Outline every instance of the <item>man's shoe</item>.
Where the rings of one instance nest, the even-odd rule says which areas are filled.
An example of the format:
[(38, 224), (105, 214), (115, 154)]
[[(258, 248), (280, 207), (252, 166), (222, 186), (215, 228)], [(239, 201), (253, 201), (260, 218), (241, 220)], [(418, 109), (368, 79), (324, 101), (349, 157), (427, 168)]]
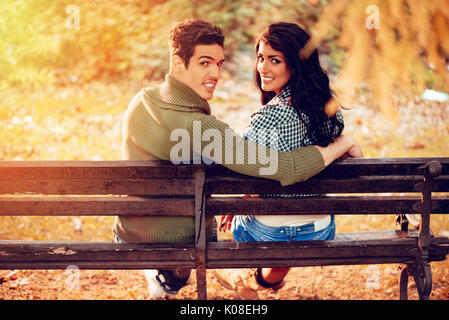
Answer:
[(158, 271), (156, 270), (143, 270), (143, 272), (148, 283), (148, 287), (149, 293), (150, 298), (153, 299), (158, 300), (156, 299), (161, 299), (164, 297), (165, 293), (162, 287), (157, 279)]
[(175, 289), (170, 286), (167, 282), (168, 279), (165, 279), (164, 275), (158, 270), (144, 270), (143, 272), (147, 280), (148, 284), (149, 295), (151, 299), (156, 299), (154, 300), (162, 299), (166, 296), (173, 296), (177, 294), (180, 288)]

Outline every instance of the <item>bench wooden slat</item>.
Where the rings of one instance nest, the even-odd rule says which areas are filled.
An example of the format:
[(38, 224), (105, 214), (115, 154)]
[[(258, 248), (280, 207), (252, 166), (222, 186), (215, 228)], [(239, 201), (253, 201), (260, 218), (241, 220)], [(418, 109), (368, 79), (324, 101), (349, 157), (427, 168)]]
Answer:
[(195, 261), (180, 261), (168, 260), (164, 261), (158, 260), (150, 260), (146, 261), (105, 261), (107, 262), (99, 261), (58, 261), (44, 262), (40, 261), (32, 262), (24, 261), (4, 262), (0, 262), (0, 269), (13, 270), (11, 269), (20, 270), (22, 269), (27, 270), (38, 270), (61, 269), (63, 270), (75, 266), (80, 269), (95, 270), (120, 269), (124, 269), (128, 270), (135, 269), (173, 269), (180, 268), (195, 269), (196, 267)]
[(116, 267), (132, 269), (132, 266), (150, 268), (154, 268), (163, 266), (169, 268), (175, 268), (188, 265), (190, 267), (195, 268), (195, 249), (194, 244), (183, 243), (181, 244), (119, 244), (103, 242), (74, 242), (24, 241), (0, 241), (0, 269), (18, 268), (45, 269), (56, 269), (70, 265), (75, 265), (81, 269), (85, 268), (90, 269), (114, 268)]
[[(0, 194), (27, 193), (54, 194), (88, 194), (95, 195), (114, 194), (119, 195), (123, 194), (146, 195), (181, 195), (194, 193), (193, 179), (158, 179), (154, 178), (142, 179), (59, 179), (7, 179), (0, 177)], [(401, 177), (394, 181), (389, 180), (389, 178), (378, 177), (362, 178), (357, 179), (341, 180), (321, 180), (312, 179), (305, 182), (283, 187), (277, 182), (260, 179), (228, 178), (211, 178), (207, 180), (207, 193), (212, 194), (234, 194), (237, 190), (241, 193), (253, 194), (330, 193), (347, 193), (356, 191), (360, 193), (369, 192), (416, 192), (415, 185), (418, 179)], [(449, 192), (449, 176), (435, 179), (434, 191)]]
[(335, 176), (350, 175), (356, 173), (361, 176), (366, 175), (421, 175), (422, 171), (421, 167), (432, 161), (439, 161), (443, 168), (441, 175), (449, 175), (449, 157), (435, 157), (429, 158), (425, 158), (358, 158), (338, 160), (331, 164), (323, 175), (324, 176)]
[(433, 191), (444, 192), (449, 192), (449, 175), (444, 175), (446, 176), (441, 176), (434, 179), (434, 184)]
[(164, 178), (190, 178), (198, 169), (202, 169), (203, 165), (174, 165), (169, 161), (148, 161), (120, 160), (118, 161), (0, 161), (0, 178), (11, 179), (86, 179), (109, 178), (129, 179)]
[(89, 216), (93, 215), (98, 216), (109, 216), (113, 215), (130, 216), (155, 215), (178, 216), (194, 216), (194, 198), (154, 198), (129, 196), (121, 197), (55, 197), (11, 196), (9, 197), (0, 197), (0, 216)]
[[(256, 197), (252, 198), (236, 197), (212, 197), (207, 200), (206, 205), (206, 211), (208, 215), (245, 214), (258, 214), (263, 215), (280, 214), (380, 214), (420, 213), (418, 205), (422, 199), (416, 196), (325, 196), (320, 198), (262, 198)], [(443, 196), (435, 196), (432, 202), (432, 213), (449, 213), (449, 197)]]
[[(374, 176), (403, 175), (409, 176), (412, 175), (423, 175), (419, 169), (419, 168), (431, 161), (439, 161), (442, 165), (442, 175), (449, 175), (449, 157), (435, 157), (431, 158), (358, 158), (337, 160), (326, 168), (323, 172), (316, 176), (320, 178), (351, 177), (376, 175)], [(240, 175), (221, 166), (216, 165), (207, 167), (207, 176), (238, 176)]]
[[(406, 237), (403, 232), (389, 231), (377, 231), (373, 232), (338, 234), (335, 240), (325, 241), (290, 242), (238, 243), (224, 241), (216, 243), (210, 242), (207, 247), (207, 268), (213, 268), (272, 266), (306, 266), (340, 264), (397, 263), (405, 263), (416, 258), (417, 232), (412, 230)], [(41, 269), (55, 269), (64, 268), (70, 265), (75, 265), (81, 269), (96, 269), (107, 268), (130, 269), (165, 267), (170, 268), (181, 267), (195, 268), (195, 245), (189, 243), (167, 244), (121, 244), (105, 243), (73, 242), (23, 241), (0, 241), (0, 269), (20, 268)], [(430, 261), (441, 261), (449, 251), (449, 240), (444, 237), (434, 237), (430, 243)]]
[(80, 195), (84, 194), (93, 195), (103, 195), (107, 194), (124, 195), (130, 194), (137, 195), (179, 195), (194, 194), (194, 185), (192, 179), (118, 179), (114, 180), (108, 179), (11, 179), (4, 179), (0, 178), (0, 194), (29, 193), (36, 193), (54, 195)]
[[(406, 263), (416, 259), (417, 231), (409, 232), (414, 236), (404, 236), (403, 232), (391, 231), (376, 231), (371, 232), (338, 234), (335, 240), (327, 241), (285, 242), (243, 243), (236, 243), (226, 242), (209, 244), (208, 259), (210, 268), (233, 268), (245, 265), (253, 267), (278, 267), (287, 266), (291, 267), (329, 265), (364, 264)], [(449, 250), (449, 240), (445, 237), (432, 238), (429, 250), (429, 261), (443, 261)]]
[[(360, 257), (355, 257), (315, 258), (293, 259), (282, 260), (264, 259), (231, 260), (223, 261), (208, 261), (207, 267), (211, 269), (226, 268), (247, 268), (270, 267), (274, 268), (297, 267), (329, 266), (336, 265), (360, 265), (383, 264), (406, 264), (414, 261), (414, 258), (407, 256), (381, 256), (377, 257), (365, 256)], [(432, 261), (444, 261), (446, 256), (437, 256), (432, 257)]]
[(361, 193), (366, 192), (415, 192), (415, 184), (418, 180), (418, 177), (412, 176), (398, 176), (393, 179), (390, 177), (374, 176), (376, 177), (364, 177), (345, 179), (326, 179), (320, 180), (313, 178), (307, 181), (284, 187), (279, 184), (279, 182), (254, 178), (232, 177), (215, 177), (207, 179), (207, 189), (209, 194), (233, 194), (237, 189), (241, 193), (273, 194), (288, 193), (345, 193), (357, 191)]
[[(207, 179), (207, 190), (209, 194), (231, 194), (239, 190), (239, 193), (254, 194), (309, 193), (348, 193), (353, 192), (364, 193), (368, 192), (370, 193), (377, 192), (381, 193), (390, 192), (416, 192), (415, 186), (418, 181), (422, 181), (423, 176), (363, 176), (356, 178), (339, 178), (341, 179), (324, 178), (320, 180), (315, 177), (303, 182), (288, 186), (283, 187), (278, 182), (269, 180), (236, 176), (234, 177), (212, 177)], [(435, 179), (435, 185), (433, 189), (436, 191), (445, 192), (449, 191), (449, 176), (443, 176)]]
[[(115, 196), (109, 197), (63, 196), (59, 197), (43, 196), (2, 196), (0, 200), (0, 216), (109, 216), (113, 215), (132, 216), (157, 215), (178, 216), (193, 216), (194, 208), (194, 198), (158, 197)], [(420, 197), (414, 196), (392, 196), (388, 197), (378, 196), (325, 196), (317, 201), (313, 198), (296, 199), (288, 198), (271, 198), (213, 197), (206, 200), (206, 210), (208, 215), (245, 214), (259, 214), (263, 215), (276, 214), (385, 214), (412, 213), (419, 213), (417, 205), (420, 201)], [(449, 213), (449, 197), (435, 196), (432, 202), (432, 214)]]

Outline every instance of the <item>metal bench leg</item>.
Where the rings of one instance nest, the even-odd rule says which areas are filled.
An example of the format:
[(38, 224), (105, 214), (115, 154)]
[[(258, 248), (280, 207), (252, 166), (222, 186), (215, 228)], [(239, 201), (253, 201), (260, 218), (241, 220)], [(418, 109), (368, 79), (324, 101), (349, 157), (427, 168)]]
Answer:
[[(423, 263), (423, 264), (419, 273), (417, 276), (419, 277), (419, 281), (420, 285), (418, 286), (418, 290), (419, 296), (421, 300), (429, 300), (431, 291), (432, 291), (432, 277), (430, 265), (429, 263)], [(415, 280), (416, 282), (416, 277)]]
[(408, 280), (409, 276), (408, 265), (404, 264), (400, 266), (400, 300), (408, 300)]
[(414, 263), (401, 266), (400, 281), (400, 300), (408, 300), (408, 294), (407, 290), (408, 284), (408, 278), (410, 274), (413, 277), (415, 282), (419, 297), (419, 299), (424, 300), (429, 300), (432, 287), (432, 278), (430, 264), (428, 263)]
[(415, 189), (422, 193), (422, 201), (418, 207), (421, 212), (421, 219), (419, 227), (418, 247), (416, 261), (413, 263), (408, 264), (402, 268), (400, 278), (400, 299), (407, 299), (407, 293), (408, 275), (413, 276), (419, 296), (420, 300), (429, 300), (432, 288), (432, 281), (431, 268), (429, 262), (429, 247), (431, 240), (430, 221), (432, 194), (432, 187), (434, 178), (441, 175), (442, 169), (441, 163), (436, 161), (432, 161), (418, 169), (424, 172), (424, 181), (420, 181), (415, 185)]

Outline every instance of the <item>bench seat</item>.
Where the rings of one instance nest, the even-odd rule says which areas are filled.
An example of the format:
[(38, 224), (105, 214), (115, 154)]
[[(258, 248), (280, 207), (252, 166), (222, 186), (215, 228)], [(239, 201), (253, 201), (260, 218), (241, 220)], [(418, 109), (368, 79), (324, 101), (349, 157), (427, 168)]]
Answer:
[[(207, 243), (207, 268), (282, 267), (295, 267), (337, 265), (404, 263), (412, 262), (416, 257), (418, 231), (414, 230), (408, 232), (398, 231), (380, 231), (337, 234), (334, 240), (321, 241), (283, 242), (234, 242), (225, 240)], [(75, 264), (79, 269), (121, 269), (190, 268), (195, 269), (195, 245), (189, 243), (167, 244), (117, 244), (105, 242), (87, 242), (11, 241), (0, 241), (0, 269), (63, 269)], [(449, 239), (445, 237), (432, 237), (429, 249), (429, 260), (434, 261), (443, 261), (449, 251)]]

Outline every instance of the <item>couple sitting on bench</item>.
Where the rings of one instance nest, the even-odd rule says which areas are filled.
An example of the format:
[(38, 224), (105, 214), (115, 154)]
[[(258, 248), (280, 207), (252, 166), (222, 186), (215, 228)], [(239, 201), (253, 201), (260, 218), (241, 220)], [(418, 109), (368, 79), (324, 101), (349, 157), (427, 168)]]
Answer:
[[(256, 44), (257, 59), (254, 74), (256, 84), (261, 94), (262, 107), (252, 117), (243, 138), (236, 135), (230, 140), (225, 138), (225, 132), (230, 126), (212, 116), (208, 100), (212, 100), (224, 61), (223, 48), (225, 38), (219, 27), (208, 22), (197, 20), (187, 20), (177, 24), (171, 29), (169, 37), (170, 53), (170, 72), (161, 85), (143, 89), (132, 100), (125, 114), (122, 156), (122, 160), (171, 160), (172, 151), (177, 142), (173, 138), (173, 132), (179, 128), (189, 132), (189, 155), (185, 155), (185, 164), (196, 157), (201, 159), (207, 146), (202, 136), (212, 129), (221, 134), (220, 145), (214, 142), (213, 160), (238, 173), (275, 180), (285, 186), (305, 180), (320, 172), (328, 165), (340, 157), (362, 157), (361, 149), (352, 137), (341, 135), (344, 126), (342, 113), (338, 108), (338, 103), (329, 85), (329, 79), (320, 66), (317, 49), (307, 57), (299, 53), (311, 37), (296, 24), (280, 22), (270, 25), (259, 37)], [(235, 241), (293, 241), (334, 239), (335, 233), (335, 224), (333, 215), (247, 216), (222, 216), (219, 225), (220, 230), (231, 230)], [(159, 242), (194, 242), (195, 226), (193, 217), (139, 217), (121, 216), (116, 219), (114, 230), (116, 242), (154, 243)], [(221, 269), (216, 271), (216, 276), (222, 285), (235, 291), (244, 299), (255, 299), (259, 289), (280, 286), (289, 268), (260, 268), (256, 269)], [(175, 294), (186, 284), (191, 270), (144, 270), (151, 298), (160, 298), (167, 294)], [(275, 170), (269, 175), (262, 175), (262, 170), (266, 165), (266, 154), (275, 154)], [(215, 229), (215, 217), (207, 217), (206, 224), (208, 240), (212, 240)], [(232, 161), (225, 161), (226, 151), (233, 150)], [(290, 197), (306, 197), (315, 195), (295, 194)], [(195, 154), (195, 147), (201, 145), (200, 154)], [(259, 195), (269, 197), (283, 197), (288, 195)], [(194, 123), (201, 123), (199, 131), (194, 127)]]

